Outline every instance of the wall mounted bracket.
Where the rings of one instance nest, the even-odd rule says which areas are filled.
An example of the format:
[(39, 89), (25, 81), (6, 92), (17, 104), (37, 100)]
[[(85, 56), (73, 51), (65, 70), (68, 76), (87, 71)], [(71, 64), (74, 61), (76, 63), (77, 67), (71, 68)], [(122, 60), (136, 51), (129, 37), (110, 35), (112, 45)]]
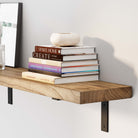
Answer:
[(52, 98), (52, 100), (60, 101), (62, 99)]
[(109, 132), (109, 102), (107, 101), (103, 102), (101, 102), (101, 130), (107, 132)]
[(8, 104), (13, 104), (13, 89), (9, 87), (8, 88)]

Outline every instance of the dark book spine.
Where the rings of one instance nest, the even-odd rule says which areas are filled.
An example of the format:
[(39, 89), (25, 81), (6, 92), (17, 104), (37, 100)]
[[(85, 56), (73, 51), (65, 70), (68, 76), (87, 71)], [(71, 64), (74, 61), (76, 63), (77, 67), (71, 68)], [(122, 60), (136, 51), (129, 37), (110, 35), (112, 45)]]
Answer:
[(63, 56), (61, 55), (49, 54), (45, 53), (33, 52), (32, 55), (34, 58), (46, 59), (59, 61), (63, 61)]
[(35, 72), (36, 73), (40, 73), (48, 75), (56, 76), (61, 77), (61, 74), (59, 73), (51, 72), (45, 71), (34, 69), (29, 68), (28, 71)]
[(35, 52), (42, 53), (52, 54), (61, 55), (61, 48), (48, 47), (36, 46), (35, 47)]

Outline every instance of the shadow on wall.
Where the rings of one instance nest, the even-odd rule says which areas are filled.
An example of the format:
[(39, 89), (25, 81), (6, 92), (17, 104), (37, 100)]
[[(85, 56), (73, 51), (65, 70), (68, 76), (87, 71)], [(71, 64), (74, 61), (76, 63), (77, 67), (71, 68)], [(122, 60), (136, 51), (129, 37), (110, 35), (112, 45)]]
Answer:
[(111, 82), (123, 84), (134, 86), (132, 87), (135, 88), (135, 83), (136, 85), (137, 78), (136, 76), (133, 68), (114, 57), (114, 49), (112, 45), (107, 42), (103, 40), (98, 38), (84, 37), (83, 42), (84, 45), (95, 45), (96, 47), (96, 51), (98, 54), (99, 61), (100, 65), (100, 80)]

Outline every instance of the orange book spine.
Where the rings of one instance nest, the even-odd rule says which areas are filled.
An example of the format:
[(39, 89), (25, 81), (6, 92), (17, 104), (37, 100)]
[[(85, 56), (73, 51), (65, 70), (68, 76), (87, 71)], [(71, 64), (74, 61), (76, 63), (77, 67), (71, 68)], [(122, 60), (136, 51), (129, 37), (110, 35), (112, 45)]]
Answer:
[(88, 65), (82, 65), (72, 66), (68, 66), (62, 68), (66, 68), (77, 67), (81, 67), (94, 66), (98, 66), (98, 64), (92, 64)]

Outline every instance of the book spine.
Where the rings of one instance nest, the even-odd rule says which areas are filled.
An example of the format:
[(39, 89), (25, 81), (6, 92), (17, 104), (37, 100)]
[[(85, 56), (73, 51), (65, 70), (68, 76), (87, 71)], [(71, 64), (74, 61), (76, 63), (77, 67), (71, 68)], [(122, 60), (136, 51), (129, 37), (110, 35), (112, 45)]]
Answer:
[(29, 62), (34, 63), (43, 64), (48, 65), (57, 66), (61, 67), (62, 66), (62, 62), (60, 61), (49, 60), (36, 58), (29, 58)]
[(41, 64), (33, 63), (29, 62), (28, 68), (31, 69), (35, 69), (45, 71), (53, 72), (57, 73), (61, 73), (61, 67), (54, 66)]
[(47, 47), (39, 46), (35, 46), (35, 52), (45, 53), (50, 54), (54, 54), (61, 55), (61, 48)]
[(62, 68), (68, 68), (81, 67), (85, 67), (94, 66), (98, 66), (100, 64), (91, 64), (87, 65), (82, 65), (70, 66), (66, 66)]
[(61, 77), (61, 74), (59, 73), (52, 72), (39, 70), (30, 68), (27, 70), (32, 72), (44, 74), (55, 76)]
[(33, 52), (32, 55), (33, 58), (48, 59), (50, 60), (63, 61), (63, 56), (61, 55), (49, 54), (45, 53)]
[(41, 82), (54, 84), (55, 82), (55, 78), (53, 76), (45, 75), (37, 73), (27, 72), (22, 72), (22, 78), (29, 79), (30, 80), (37, 81)]
[(62, 74), (74, 73), (78, 73), (89, 72), (98, 72), (100, 70), (87, 70), (83, 71), (79, 71), (67, 72), (63, 72)]

